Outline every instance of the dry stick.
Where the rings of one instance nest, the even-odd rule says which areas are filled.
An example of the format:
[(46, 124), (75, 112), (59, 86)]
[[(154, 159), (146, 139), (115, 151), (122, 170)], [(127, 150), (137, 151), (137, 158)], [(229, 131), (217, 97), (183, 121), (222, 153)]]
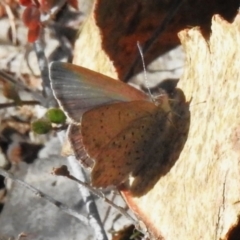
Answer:
[(17, 33), (16, 29), (15, 18), (13, 13), (11, 9), (8, 4), (4, 1), (0, 2), (4, 5), (5, 9), (6, 12), (8, 16), (11, 29), (12, 33), (12, 41), (15, 46), (17, 43)]
[(25, 61), (26, 61), (27, 66), (30, 71), (31, 74), (36, 77), (38, 76), (34, 71), (30, 64), (29, 60), (29, 56), (32, 50), (32, 46), (31, 45), (27, 45), (25, 49), (24, 56)]
[(29, 101), (31, 100), (27, 101), (28, 100), (24, 101), (21, 101), (21, 105), (14, 103), (16, 102), (6, 103), (0, 104), (0, 109), (8, 108), (9, 107), (13, 107), (25, 105), (40, 105), (41, 103), (37, 101)]
[[(92, 228), (95, 232), (96, 236), (98, 240), (107, 240), (107, 236), (98, 211), (94, 198), (92, 194), (89, 190), (88, 188), (84, 187), (80, 184), (78, 184), (78, 187), (85, 205), (87, 211), (89, 216), (89, 223)], [(70, 166), (75, 177), (83, 182), (87, 182), (87, 178), (83, 168), (81, 166), (74, 156), (68, 156), (67, 159)], [(63, 131), (57, 133), (60, 140), (61, 143), (64, 144), (65, 137), (66, 133)]]
[(25, 91), (27, 92), (31, 92), (31, 90), (22, 83), (16, 80), (14, 77), (2, 70), (0, 70), (0, 78), (5, 81), (10, 82), (16, 86), (20, 89)]
[[(42, 93), (44, 97), (48, 98), (48, 100), (50, 100), (54, 99), (52, 91), (50, 85), (49, 70), (48, 61), (45, 55), (44, 50), (44, 43), (42, 37), (43, 39), (43, 30), (40, 35), (38, 40), (34, 42), (34, 48), (38, 61), (38, 63), (40, 70), (42, 81), (42, 85), (43, 89)], [(51, 101), (50, 104), (53, 104)]]
[[(107, 236), (101, 221), (95, 201), (92, 195), (89, 191), (88, 189), (83, 188), (78, 185), (84, 201), (89, 215), (89, 223), (92, 227), (96, 234), (97, 239), (100, 240), (107, 240)], [(38, 57), (39, 64), (40, 66), (41, 72), (46, 70), (47, 61), (44, 52), (42, 45), (43, 46), (41, 39), (42, 35), (41, 35), (40, 39), (36, 42), (35, 43), (35, 50)], [(75, 158), (76, 157), (71, 156), (69, 158), (68, 156), (68, 161), (75, 175), (79, 178), (84, 179), (84, 181), (86, 181), (86, 177), (84, 172), (80, 165)], [(43, 81), (43, 87), (50, 86), (49, 75), (42, 73)], [(61, 0), (63, 1), (59, 1), (57, 8), (53, 10), (50, 14), (51, 16), (55, 14), (59, 11), (66, 1), (67, 0)], [(60, 133), (59, 135), (60, 141), (63, 140)], [(45, 89), (45, 94), (48, 95), (48, 93)], [(47, 69), (48, 71), (49, 73), (49, 69)]]
[[(112, 209), (110, 205), (107, 209), (107, 212), (106, 210), (105, 215), (102, 221), (104, 226), (104, 224), (105, 224), (109, 216), (111, 209)], [(116, 197), (117, 196), (115, 192), (114, 193), (112, 197), (111, 200), (113, 203)]]
[[(149, 49), (163, 32), (164, 32), (167, 26), (177, 12), (184, 1), (185, 0), (172, 0), (171, 8), (170, 9), (163, 21), (160, 25), (155, 31), (152, 35), (150, 39), (147, 40), (143, 46), (142, 50), (143, 54), (147, 52)], [(133, 75), (135, 67), (138, 65), (140, 60), (138, 56), (137, 56), (134, 61), (129, 70), (123, 79), (124, 82), (128, 81)]]
[[(46, 98), (46, 99), (49, 103), (48, 106), (55, 106), (57, 103), (53, 95), (52, 88), (51, 90), (50, 84), (49, 71), (48, 62), (45, 55), (43, 41), (43, 33), (42, 31), (39, 38), (34, 44), (34, 48), (38, 59), (39, 67), (41, 72), (43, 89), (44, 89), (43, 94)], [(90, 217), (91, 215), (89, 222), (96, 234), (98, 240), (107, 240), (107, 236), (102, 224), (101, 221), (95, 202), (93, 197), (92, 197), (90, 192), (88, 192), (87, 197), (83, 197), (86, 204), (87, 210)], [(81, 175), (81, 176), (83, 180), (85, 176), (82, 173), (83, 170), (79, 170), (75, 172), (77, 175)], [(70, 165), (74, 165), (73, 164), (69, 156), (68, 160)], [(63, 144), (63, 139), (65, 139), (64, 137), (60, 137), (60, 133), (59, 135), (60, 140)], [(74, 170), (79, 168), (73, 167), (73, 171)], [(79, 191), (82, 193), (83, 195), (83, 191)], [(55, 101), (50, 101), (53, 100)]]
[(69, 174), (69, 175), (65, 176), (68, 177), (70, 179), (71, 179), (76, 182), (82, 186), (83, 186), (88, 189), (94, 194), (100, 198), (101, 198), (112, 207), (116, 209), (123, 215), (135, 224), (138, 224), (138, 222), (127, 213), (125, 209), (117, 205), (110, 200), (111, 199), (106, 198), (104, 194), (100, 191), (91, 186), (87, 183), (84, 182)]
[[(42, 81), (43, 91), (43, 96), (47, 98), (48, 98), (48, 102), (50, 100), (49, 106), (54, 107), (52, 106), (57, 106), (57, 103), (54, 97), (53, 98), (53, 93), (50, 85), (49, 68), (49, 64), (44, 51), (44, 35), (43, 33), (44, 29), (41, 29), (41, 31), (38, 38), (34, 43), (34, 49), (38, 60), (38, 64), (40, 69)], [(54, 17), (61, 9), (67, 1), (68, 0), (59, 0), (57, 5), (52, 8), (49, 12), (50, 13), (43, 16), (42, 14), (41, 18), (47, 18), (45, 19), (41, 19), (42, 24), (45, 20), (46, 22), (46, 23)]]
[(44, 103), (44, 98), (37, 92), (32, 91), (32, 90), (27, 87), (22, 83), (18, 81), (12, 76), (4, 71), (0, 70), (0, 78), (5, 81), (8, 82), (9, 82), (13, 84), (18, 88), (21, 90), (23, 90), (30, 93), (33, 98), (42, 103), (43, 101)]
[(50, 202), (64, 212), (78, 219), (83, 223), (86, 225), (90, 224), (89, 223), (89, 219), (81, 214), (78, 213), (74, 210), (70, 208), (66, 205), (58, 201), (47, 195), (41, 191), (27, 183), (13, 176), (14, 175), (0, 168), (0, 175), (3, 175), (4, 177), (12, 179), (15, 183), (16, 182), (20, 184), (34, 193), (38, 196)]
[(54, 19), (57, 14), (62, 8), (65, 4), (66, 4), (67, 0), (58, 0), (57, 4), (49, 11), (49, 13), (43, 16), (41, 16), (41, 22), (44, 24), (48, 24), (49, 21), (53, 21), (51, 20)]
[(71, 174), (71, 178), (69, 177), (71, 179), (82, 179), (77, 181), (79, 190), (81, 194), (83, 200), (85, 204), (85, 206), (89, 216), (89, 223), (94, 231), (96, 235), (96, 239), (101, 240), (106, 240), (108, 239), (103, 225), (100, 216), (93, 196), (89, 190), (91, 190), (86, 183), (85, 184), (87, 178), (85, 173), (83, 169), (80, 165), (79, 163), (74, 156), (69, 156), (67, 159), (75, 177), (74, 178)]

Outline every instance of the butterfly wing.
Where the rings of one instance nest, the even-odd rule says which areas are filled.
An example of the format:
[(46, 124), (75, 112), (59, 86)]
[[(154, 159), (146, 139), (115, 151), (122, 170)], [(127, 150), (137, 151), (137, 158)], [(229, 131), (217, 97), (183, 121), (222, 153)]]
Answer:
[(131, 172), (135, 174), (150, 160), (148, 158), (151, 147), (156, 138), (162, 137), (163, 138), (170, 121), (166, 117), (167, 113), (163, 109), (156, 107), (153, 103), (145, 101), (132, 101), (134, 102), (122, 103), (118, 103), (107, 106), (103, 106), (89, 111), (83, 115), (81, 127), (83, 144), (86, 151), (95, 162), (92, 172), (92, 185), (98, 187), (106, 187), (110, 185), (118, 185), (125, 180)]
[(70, 143), (75, 156), (77, 160), (79, 160), (84, 167), (88, 168), (92, 168), (94, 164), (94, 162), (88, 155), (86, 151), (83, 146), (81, 130), (81, 126), (80, 125), (70, 124), (67, 131), (68, 139)]
[(59, 103), (73, 121), (79, 122), (83, 113), (93, 108), (100, 106), (117, 102), (124, 102), (138, 100), (149, 100), (148, 96), (142, 92), (129, 85), (98, 73), (82, 67), (67, 63), (53, 62), (50, 66), (50, 73), (51, 85), (55, 96)]

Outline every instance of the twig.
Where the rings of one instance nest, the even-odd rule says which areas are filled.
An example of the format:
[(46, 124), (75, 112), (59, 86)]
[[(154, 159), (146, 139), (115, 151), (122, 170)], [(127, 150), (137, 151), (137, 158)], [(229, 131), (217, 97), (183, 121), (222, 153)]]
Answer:
[(42, 92), (47, 101), (44, 103), (46, 103), (46, 107), (56, 107), (57, 105), (57, 103), (53, 95), (52, 89), (51, 89), (50, 85), (49, 72), (48, 61), (45, 55), (44, 50), (43, 36), (43, 32), (42, 31), (37, 41), (35, 41), (34, 45), (34, 49), (38, 60), (38, 64), (40, 69), (41, 74), (43, 91)]
[(112, 207), (119, 211), (119, 212), (135, 224), (135, 225), (138, 224), (136, 220), (131, 217), (126, 211), (125, 209), (117, 205), (107, 198), (105, 196), (102, 192), (89, 185), (89, 184), (78, 179), (72, 175), (68, 172), (68, 173), (62, 175), (76, 182), (82, 186), (90, 190), (92, 193), (100, 198), (101, 198)]
[(66, 205), (58, 201), (47, 195), (41, 191), (27, 183), (13, 176), (14, 175), (0, 168), (0, 175), (3, 175), (4, 177), (12, 179), (13, 181), (18, 183), (20, 184), (31, 191), (38, 196), (50, 202), (64, 212), (78, 219), (87, 226), (89, 223), (89, 219), (81, 214), (70, 208)]
[[(107, 236), (105, 231), (96, 205), (95, 200), (89, 189), (86, 188), (79, 184), (78, 183), (78, 187), (85, 205), (89, 218), (89, 223), (94, 231), (97, 237), (97, 239), (107, 239)], [(71, 156), (67, 157), (68, 162), (75, 177), (85, 182), (87, 178), (86, 175), (83, 170), (79, 163), (74, 156)], [(61, 143), (64, 144), (65, 139), (66, 131), (60, 131), (62, 132), (58, 132), (58, 137)]]
[(2, 80), (10, 82), (16, 86), (20, 89), (28, 92), (30, 92), (32, 91), (28, 88), (22, 83), (16, 80), (14, 77), (2, 70), (0, 70), (0, 76)]
[(8, 108), (9, 107), (13, 107), (25, 105), (40, 105), (41, 103), (37, 101), (29, 101), (25, 100), (27, 101), (21, 101), (21, 105), (17, 104), (14, 102), (8, 103), (4, 103), (0, 104), (0, 109)]
[[(160, 25), (151, 36), (145, 43), (142, 48), (142, 50), (143, 54), (147, 52), (149, 49), (155, 42), (158, 38), (165, 30), (169, 23), (177, 12), (184, 1), (185, 0), (172, 0), (171, 9), (170, 7), (169, 11), (164, 19)], [(129, 70), (123, 79), (125, 82), (130, 78), (131, 78), (134, 72), (135, 67), (138, 65), (140, 60), (138, 56), (137, 56), (134, 61)]]
[(0, 70), (0, 78), (5, 81), (10, 82), (15, 85), (15, 86), (21, 90), (25, 91), (30, 93), (33, 98), (40, 102), (42, 103), (40, 104), (44, 105), (45, 100), (46, 101), (38, 92), (34, 92), (19, 81), (18, 81), (13, 77), (9, 74), (4, 71)]
[[(89, 218), (89, 222), (92, 228), (95, 232), (96, 238), (99, 240), (103, 240), (107, 239), (107, 236), (100, 217), (97, 206), (96, 205), (95, 200), (88, 188), (84, 187), (78, 182), (78, 187), (82, 197), (85, 204), (86, 209), (88, 213)], [(83, 180), (79, 182), (85, 181), (86, 181), (86, 175), (84, 171), (80, 165), (77, 161), (74, 156), (69, 156), (68, 159), (69, 164), (75, 176)]]
[(6, 12), (8, 16), (11, 29), (12, 33), (12, 41), (15, 46), (17, 43), (17, 34), (15, 20), (14, 22), (15, 18), (11, 8), (9, 6), (5, 1), (0, 2), (4, 5)]
[(32, 45), (27, 45), (25, 49), (24, 56), (24, 58), (26, 62), (27, 66), (30, 71), (32, 75), (36, 77), (37, 75), (34, 71), (30, 64), (29, 60), (29, 56), (31, 52), (33, 49), (32, 50)]
[(50, 12), (48, 14), (44, 15), (41, 16), (41, 22), (44, 24), (46, 24), (53, 19), (66, 3), (68, 1), (66, 0), (60, 0), (56, 1), (57, 5), (55, 5), (55, 6), (51, 8)]
[[(43, 42), (43, 34), (41, 33), (39, 38), (34, 44), (34, 48), (38, 59), (39, 67), (41, 72), (43, 89), (44, 89), (43, 94), (47, 99), (53, 100), (55, 101), (49, 103), (49, 106), (55, 106), (57, 103), (53, 96), (52, 90), (50, 87), (49, 71), (48, 64), (44, 51)], [(89, 218), (89, 223), (94, 231), (95, 231), (97, 239), (100, 240), (107, 240), (107, 236), (105, 231), (101, 223), (100, 217), (93, 196), (89, 192), (84, 194), (84, 189), (86, 193), (86, 189), (81, 188), (79, 187), (81, 193), (86, 206)], [(78, 168), (78, 166), (73, 166), (75, 167), (72, 167), (76, 175), (77, 176), (82, 175), (83, 179), (82, 169)], [(73, 157), (68, 157), (69, 164), (72, 166), (74, 165), (74, 160), (76, 163), (76, 159)], [(61, 136), (61, 132), (59, 132), (59, 138), (62, 143), (63, 143), (63, 139), (65, 139), (65, 137)]]
[(34, 42), (34, 48), (38, 61), (38, 63), (40, 70), (42, 80), (43, 92), (43, 96), (46, 97), (49, 95), (50, 84), (49, 73), (48, 65), (48, 61), (45, 55), (44, 50), (44, 43), (42, 38), (43, 32), (41, 32), (41, 33), (38, 40)]
[[(110, 207), (112, 206), (108, 206), (107, 210), (104, 217), (102, 221), (103, 223), (104, 224), (105, 224), (108, 218), (112, 208)], [(111, 200), (113, 203), (116, 197), (115, 191), (111, 199)]]

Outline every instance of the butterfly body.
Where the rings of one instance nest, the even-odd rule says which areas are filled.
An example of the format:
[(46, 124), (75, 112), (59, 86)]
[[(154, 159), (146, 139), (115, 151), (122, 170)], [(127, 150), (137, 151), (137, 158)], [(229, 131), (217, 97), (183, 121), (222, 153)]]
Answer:
[(94, 162), (91, 175), (92, 179), (92, 185), (98, 187), (106, 187), (110, 185), (118, 185), (127, 179), (129, 175), (138, 175), (140, 171), (144, 166), (152, 161), (157, 161), (158, 155), (164, 145), (164, 138), (170, 125), (171, 113), (167, 95), (162, 95), (158, 98), (156, 103), (152, 102), (148, 95), (122, 82), (113, 80), (105, 76), (86, 69), (69, 64), (59, 63), (53, 63), (50, 68), (51, 72), (51, 82), (54, 93), (60, 104), (74, 123), (82, 123), (77, 127), (73, 127), (69, 134), (70, 141), (77, 153), (78, 145), (83, 145), (82, 148)]

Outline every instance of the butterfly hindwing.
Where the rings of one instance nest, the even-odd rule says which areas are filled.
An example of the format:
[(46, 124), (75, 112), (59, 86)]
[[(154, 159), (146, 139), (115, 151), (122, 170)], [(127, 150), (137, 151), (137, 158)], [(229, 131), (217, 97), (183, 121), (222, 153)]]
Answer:
[(88, 157), (88, 155), (83, 146), (81, 131), (81, 127), (80, 125), (70, 124), (67, 131), (68, 139), (70, 143), (75, 156), (77, 160), (79, 160), (84, 167), (88, 168), (92, 168), (93, 164), (93, 160), (92, 159)]
[(155, 139), (159, 135), (164, 135), (164, 129), (169, 123), (166, 116), (166, 112), (160, 109), (163, 113), (162, 121), (159, 122), (159, 109), (153, 103), (144, 101), (134, 101), (127, 103), (118, 103), (107, 106), (99, 107), (88, 112), (83, 115), (82, 124), (82, 132), (83, 144), (90, 157), (95, 161), (95, 164), (92, 171), (92, 185), (98, 187), (105, 187), (111, 185), (118, 185), (127, 178), (128, 175), (132, 172), (137, 172), (141, 167), (147, 163), (149, 152)]

